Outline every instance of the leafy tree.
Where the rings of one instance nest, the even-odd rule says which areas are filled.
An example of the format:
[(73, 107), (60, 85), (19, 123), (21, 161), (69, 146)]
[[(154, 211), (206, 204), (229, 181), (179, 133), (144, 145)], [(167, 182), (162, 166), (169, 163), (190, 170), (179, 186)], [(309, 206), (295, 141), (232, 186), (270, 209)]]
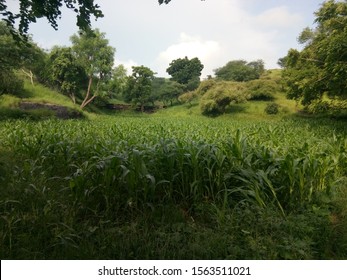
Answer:
[(7, 27), (3, 22), (0, 22), (0, 71), (3, 71), (12, 69), (19, 68), (21, 61), (21, 50), (22, 44), (16, 44), (11, 35), (11, 28)]
[(44, 65), (45, 53), (29, 39), (27, 42), (19, 41), (15, 41), (11, 33), (11, 27), (6, 26), (6, 24), (0, 21), (0, 69), (1, 83), (0, 81), (1, 92), (5, 92), (15, 94), (21, 90), (23, 83), (17, 76), (14, 71), (20, 69), (31, 78), (32, 84), (33, 82), (34, 73), (37, 74), (41, 72)]
[(19, 1), (20, 8), (19, 13), (14, 13), (9, 10), (5, 0), (0, 0), (0, 14), (9, 26), (14, 26), (18, 18), (19, 20), (19, 33), (22, 35), (27, 33), (29, 28), (29, 24), (36, 21), (39, 18), (46, 17), (54, 29), (58, 28), (57, 20), (61, 17), (61, 9), (63, 5), (76, 13), (77, 21), (77, 25), (83, 30), (90, 28), (90, 17), (94, 16), (97, 18), (102, 17), (103, 15), (98, 4), (95, 4), (94, 0), (22, 0)]
[(109, 81), (107, 85), (107, 90), (111, 98), (123, 98), (127, 83), (127, 71), (124, 65), (120, 64), (119, 66), (115, 67), (112, 71), (111, 78)]
[[(83, 108), (91, 102), (99, 95), (100, 95), (104, 92), (100, 90), (104, 83), (108, 81), (111, 77), (114, 60), (115, 49), (107, 44), (110, 42), (105, 38), (105, 33), (102, 33), (97, 29), (93, 31), (89, 30), (80, 32), (79, 35), (74, 35), (70, 38), (73, 44), (72, 49), (79, 65), (83, 68), (88, 78), (88, 84), (86, 94), (80, 107)], [(96, 81), (96, 85), (92, 86), (94, 81)]]
[(131, 74), (133, 75), (128, 77), (125, 100), (128, 102), (132, 102), (135, 104), (140, 104), (142, 113), (144, 111), (144, 105), (151, 101), (152, 83), (153, 78), (154, 80), (154, 74), (155, 74), (152, 70), (147, 67), (143, 66), (133, 66), (132, 69), (133, 73)]
[(325, 2), (315, 14), (316, 18), (317, 27), (313, 30), (305, 28), (299, 37), (299, 42), (304, 45), (303, 51), (289, 50), (287, 56), (283, 58), (285, 69), (283, 74), (288, 90), (287, 94), (289, 98), (295, 99), (299, 101), (304, 105), (308, 105), (317, 100), (321, 100), (325, 94), (332, 98), (338, 98), (342, 99), (347, 97), (347, 17), (347, 1), (337, 1), (331, 0)]
[(172, 107), (174, 101), (178, 102), (178, 97), (182, 94), (184, 90), (184, 86), (180, 84), (179, 83), (168, 79), (162, 78), (154, 78), (152, 82), (152, 92), (153, 100), (155, 100), (162, 101), (166, 106), (170, 101), (170, 103)]
[(56, 47), (52, 49), (51, 54), (49, 54), (47, 71), (50, 84), (54, 86), (58, 86), (59, 90), (63, 93), (69, 96), (72, 100), (75, 105), (76, 101), (76, 96), (82, 88), (88, 79), (87, 75), (81, 65), (79, 65), (78, 61), (71, 48), (67, 47)]
[(233, 60), (235, 61), (230, 61), (224, 66), (215, 70), (215, 74), (217, 78), (227, 81), (234, 81), (243, 82), (258, 79), (265, 70), (264, 66), (264, 62), (261, 60), (253, 61), (248, 63), (247, 61), (243, 60)]
[(185, 86), (187, 90), (194, 90), (199, 86), (201, 73), (204, 67), (198, 58), (188, 59), (187, 57), (183, 58), (180, 58), (172, 61), (167, 69), (167, 73), (172, 76), (172, 80), (177, 82)]

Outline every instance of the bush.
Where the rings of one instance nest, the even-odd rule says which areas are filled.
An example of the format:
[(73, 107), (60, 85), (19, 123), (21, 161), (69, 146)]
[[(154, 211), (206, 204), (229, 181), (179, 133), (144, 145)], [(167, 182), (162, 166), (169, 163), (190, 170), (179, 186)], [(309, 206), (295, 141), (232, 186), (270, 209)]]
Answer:
[(275, 103), (270, 103), (266, 106), (265, 111), (268, 114), (278, 114), (279, 110), (279, 105)]
[(5, 94), (12, 94), (16, 95), (17, 94), (23, 90), (24, 84), (23, 80), (17, 77), (13, 71), (8, 71), (10, 72), (0, 72), (0, 95)]
[(225, 113), (226, 109), (233, 103), (242, 103), (247, 101), (247, 95), (245, 92), (245, 88), (242, 83), (232, 82), (218, 82), (215, 86), (210, 88), (204, 95), (201, 99), (200, 103), (200, 107), (203, 114), (208, 115), (213, 115)]
[(273, 100), (274, 98), (274, 94), (280, 90), (279, 86), (275, 81), (262, 79), (263, 80), (256, 80), (250, 81), (246, 83), (247, 91), (247, 92), (250, 96), (250, 100), (262, 100), (266, 101)]
[(196, 90), (197, 95), (203, 96), (204, 94), (216, 85), (216, 81), (212, 79), (207, 79), (209, 80), (202, 81), (199, 86)]
[(347, 114), (347, 101), (345, 100), (337, 100), (331, 99), (333, 100), (326, 101), (318, 100), (313, 102), (305, 108), (307, 112), (314, 114), (324, 115), (329, 116), (342, 116)]
[(211, 99), (207, 100), (201, 100), (200, 105), (201, 110), (204, 115), (217, 115), (221, 113), (221, 111), (216, 102), (216, 101), (215, 101)]
[(191, 106), (191, 102), (196, 98), (197, 98), (197, 96), (196, 91), (189, 91), (191, 92), (187, 92), (183, 94), (178, 97), (179, 102), (184, 103), (189, 103)]

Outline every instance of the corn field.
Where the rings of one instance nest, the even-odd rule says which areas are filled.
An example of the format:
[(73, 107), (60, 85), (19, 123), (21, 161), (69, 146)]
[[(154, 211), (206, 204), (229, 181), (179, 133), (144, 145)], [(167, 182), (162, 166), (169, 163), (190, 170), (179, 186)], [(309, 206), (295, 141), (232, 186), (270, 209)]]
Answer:
[(203, 118), (195, 119), (166, 118), (105, 117), (95, 120), (73, 120), (67, 121), (51, 120), (39, 122), (25, 121), (4, 121), (0, 123), (0, 181), (1, 189), (0, 206), (2, 231), (0, 238), (8, 252), (0, 254), (4, 257), (15, 257), (22, 241), (18, 232), (29, 230), (37, 224), (44, 228), (40, 234), (50, 236), (48, 247), (57, 244), (70, 244), (72, 248), (80, 244), (79, 235), (72, 227), (78, 221), (85, 223), (90, 235), (100, 226), (100, 217), (108, 221), (123, 213), (134, 213), (144, 211), (151, 211), (160, 205), (183, 205), (186, 213), (192, 213), (202, 205), (212, 205), (222, 218), (226, 209), (232, 209), (240, 204), (253, 205), (262, 209), (275, 208), (284, 219), (294, 211), (317, 205), (330, 199), (345, 180), (347, 173), (347, 132), (342, 124), (338, 124), (301, 120), (286, 120), (275, 122), (253, 122)]

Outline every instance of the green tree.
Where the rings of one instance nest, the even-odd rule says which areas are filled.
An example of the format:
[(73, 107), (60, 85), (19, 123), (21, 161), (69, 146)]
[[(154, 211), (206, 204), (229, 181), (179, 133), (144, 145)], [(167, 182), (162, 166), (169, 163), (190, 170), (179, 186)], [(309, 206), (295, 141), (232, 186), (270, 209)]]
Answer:
[(304, 105), (308, 105), (317, 100), (321, 100), (326, 93), (329, 97), (339, 99), (347, 97), (347, 1), (337, 1), (331, 0), (323, 3), (320, 9), (315, 13), (316, 17), (315, 21), (317, 24), (316, 28), (312, 30), (307, 28), (303, 30), (299, 37), (299, 42), (304, 45), (303, 51), (299, 51), (291, 49), (283, 60), (285, 69), (283, 75), (288, 89), (287, 93), (288, 97), (299, 101)]
[(127, 71), (124, 65), (120, 64), (112, 70), (112, 73), (111, 78), (108, 84), (107, 90), (111, 98), (116, 98), (120, 99), (123, 98), (127, 83)]
[(0, 71), (10, 70), (11, 69), (20, 68), (21, 60), (21, 49), (23, 44), (16, 44), (11, 35), (11, 29), (2, 22), (0, 22)]
[(81, 89), (88, 79), (87, 75), (81, 65), (79, 65), (76, 57), (74, 53), (70, 47), (54, 47), (50, 53), (47, 64), (47, 70), (49, 83), (53, 86), (57, 86), (60, 91), (64, 94), (68, 95), (72, 100), (75, 105), (76, 102), (76, 97)]
[(154, 78), (154, 72), (150, 68), (143, 66), (132, 66), (132, 75), (128, 77), (125, 99), (128, 102), (132, 102), (141, 106), (141, 111), (144, 112), (144, 105), (151, 101), (152, 86), (152, 82)]
[[(88, 84), (84, 100), (80, 106), (82, 109), (91, 102), (99, 95), (103, 94), (102, 88), (104, 83), (108, 81), (111, 77), (114, 60), (115, 49), (107, 44), (110, 42), (105, 38), (105, 33), (101, 33), (98, 29), (94, 30), (81, 31), (78, 35), (74, 35), (70, 38), (73, 44), (72, 49), (79, 65), (83, 68), (88, 78)], [(96, 85), (92, 86), (94, 81), (96, 81)]]
[(187, 90), (194, 90), (199, 86), (201, 73), (204, 67), (200, 60), (198, 58), (188, 59), (186, 56), (184, 59), (180, 58), (172, 61), (167, 69), (167, 73), (172, 76), (172, 80), (177, 82), (185, 86)]
[(30, 77), (33, 84), (34, 74), (39, 74), (44, 67), (45, 53), (28, 38), (27, 42), (21, 41), (15, 41), (12, 35), (11, 27), (6, 26), (5, 22), (0, 22), (0, 72), (1, 80), (0, 84), (1, 92), (5, 92), (14, 94), (20, 91), (22, 87), (23, 81), (20, 80), (15, 73), (15, 70), (20, 70)]
[(215, 74), (217, 78), (227, 81), (234, 81), (243, 82), (258, 79), (265, 70), (264, 66), (264, 62), (261, 60), (253, 61), (248, 63), (247, 61), (243, 60), (233, 60), (235, 61), (230, 61), (224, 66), (215, 70)]
[(19, 2), (20, 7), (19, 14), (9, 10), (5, 0), (0, 0), (0, 14), (9, 26), (14, 26), (18, 19), (19, 33), (22, 35), (27, 33), (29, 28), (29, 24), (36, 21), (39, 18), (45, 17), (54, 29), (58, 28), (57, 20), (61, 17), (61, 9), (64, 5), (69, 9), (76, 13), (77, 25), (80, 29), (85, 30), (89, 28), (91, 22), (89, 17), (94, 16), (97, 18), (102, 17), (103, 15), (98, 4), (97, 5), (94, 0), (21, 0)]
[(170, 80), (165, 78), (154, 78), (152, 82), (152, 92), (153, 100), (157, 100), (162, 101), (166, 106), (170, 101), (170, 105), (172, 106), (174, 101), (179, 102), (178, 97), (182, 94), (184, 90), (184, 86), (175, 81)]

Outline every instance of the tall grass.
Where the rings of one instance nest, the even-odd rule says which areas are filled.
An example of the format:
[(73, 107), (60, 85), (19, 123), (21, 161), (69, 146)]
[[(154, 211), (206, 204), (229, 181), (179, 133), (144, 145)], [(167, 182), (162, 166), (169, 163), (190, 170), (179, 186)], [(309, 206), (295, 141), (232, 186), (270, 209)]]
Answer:
[[(42, 122), (18, 121), (1, 121), (0, 140), (2, 144), (0, 152), (0, 173), (1, 191), (0, 208), (2, 213), (0, 222), (2, 229), (0, 237), (4, 249), (0, 255), (4, 258), (15, 258), (21, 256), (59, 258), (58, 248), (63, 247), (68, 251), (59, 256), (76, 256), (73, 252), (74, 248), (81, 250), (90, 258), (96, 245), (85, 241), (98, 232), (98, 237), (107, 234), (109, 224), (115, 231), (115, 224), (128, 224), (139, 215), (145, 220), (159, 211), (164, 211), (160, 219), (169, 219), (165, 215), (179, 215), (178, 220), (193, 221), (198, 217), (204, 220), (205, 208), (218, 219), (207, 223), (220, 225), (233, 219), (230, 213), (239, 208), (273, 209), (283, 219), (288, 221), (295, 212), (323, 208), (333, 199), (336, 187), (347, 174), (347, 140), (343, 124), (306, 122), (302, 120), (288, 120), (275, 123), (214, 120), (201, 118), (192, 120), (181, 118), (105, 118), (92, 121), (66, 121), (50, 120)], [(31, 234), (41, 236), (31, 245)], [(167, 213), (167, 207), (177, 209), (171, 213)], [(29, 247), (38, 249), (35, 254)]]

